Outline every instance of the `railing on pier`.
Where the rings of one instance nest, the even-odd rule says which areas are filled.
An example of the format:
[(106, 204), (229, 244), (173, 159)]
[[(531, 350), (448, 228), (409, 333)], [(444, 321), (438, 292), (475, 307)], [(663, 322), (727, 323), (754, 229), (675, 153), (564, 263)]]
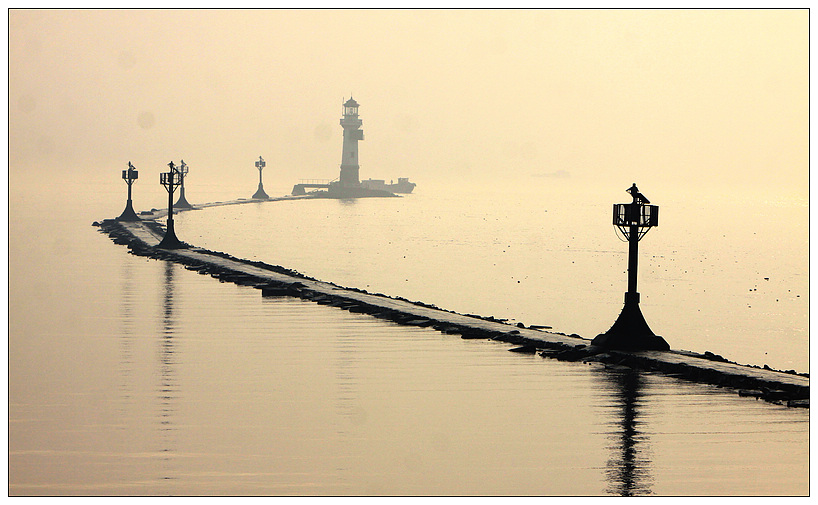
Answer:
[(326, 185), (335, 180), (325, 179), (300, 179), (298, 183), (298, 184), (309, 185), (313, 184)]

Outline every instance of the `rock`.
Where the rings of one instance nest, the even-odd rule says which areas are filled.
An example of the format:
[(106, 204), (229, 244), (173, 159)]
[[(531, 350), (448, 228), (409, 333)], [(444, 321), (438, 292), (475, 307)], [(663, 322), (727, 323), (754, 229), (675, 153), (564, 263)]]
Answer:
[(588, 357), (590, 355), (587, 351), (580, 349), (570, 349), (556, 354), (554, 357), (558, 360), (563, 361), (580, 361)]
[(462, 339), (486, 339), (490, 337), (485, 333), (481, 331), (466, 331), (468, 332), (464, 332), (461, 336)]
[(713, 353), (709, 351), (705, 351), (703, 358), (714, 361), (724, 362), (728, 362), (728, 360), (722, 356)]
[(518, 322), (516, 326), (519, 328), (525, 328), (525, 326), (522, 322)]
[(790, 400), (787, 402), (787, 406), (789, 407), (804, 408), (809, 408), (809, 399), (798, 399), (794, 400)]
[(262, 287), (262, 297), (283, 296), (289, 296), (289, 292), (286, 288), (278, 287)]
[(349, 300), (341, 298), (335, 298), (329, 305), (334, 307), (345, 308), (346, 308), (351, 306), (355, 304)]
[(511, 352), (521, 353), (528, 354), (534, 354), (537, 352), (537, 348), (533, 345), (528, 344), (530, 345), (525, 345), (518, 347), (510, 349), (508, 350)]
[(605, 369), (607, 370), (618, 371), (628, 371), (632, 370), (632, 368), (626, 365), (610, 364), (605, 364)]
[(587, 357), (584, 361), (590, 363), (596, 362), (603, 363), (608, 363), (612, 362), (615, 358), (613, 358), (610, 354), (602, 352), (598, 354)]
[(432, 321), (427, 319), (412, 319), (414, 320), (405, 321), (403, 324), (411, 326), (426, 327), (427, 327), (432, 325)]
[(781, 390), (768, 390), (763, 392), (763, 398), (766, 400), (771, 400), (776, 401), (787, 400), (790, 395), (786, 392)]

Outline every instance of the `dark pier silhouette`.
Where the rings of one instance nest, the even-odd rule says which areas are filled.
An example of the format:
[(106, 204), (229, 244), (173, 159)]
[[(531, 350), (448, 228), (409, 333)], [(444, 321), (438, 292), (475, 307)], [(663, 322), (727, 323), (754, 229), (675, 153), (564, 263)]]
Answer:
[(256, 192), (252, 196), (253, 199), (257, 199), (268, 200), (270, 197), (266, 193), (263, 188), (262, 175), (262, 171), (266, 165), (266, 163), (260, 155), (259, 160), (255, 162), (255, 165), (258, 170), (259, 174), (259, 179), (258, 188)]
[[(190, 246), (177, 240), (173, 227), (173, 192), (181, 183), (180, 174), (171, 161), (169, 172), (161, 174), (160, 181), (169, 193), (167, 230), (154, 220), (165, 216), (163, 211), (143, 213), (146, 217), (136, 222), (108, 219), (94, 223), (117, 244), (126, 245), (132, 254), (182, 264), (186, 269), (213, 276), (221, 281), (259, 289), (262, 296), (284, 296), (297, 298), (414, 327), (427, 327), (465, 339), (485, 339), (515, 345), (509, 351), (520, 353), (536, 353), (545, 358), (599, 365), (606, 369), (611, 367), (654, 372), (697, 383), (732, 389), (740, 395), (794, 407), (809, 408), (809, 375), (732, 362), (707, 350), (703, 354), (689, 351), (635, 347), (631, 344), (604, 346), (597, 344), (604, 334), (591, 341), (575, 334), (547, 331), (541, 326), (510, 325), (504, 320), (472, 314), (460, 314), (431, 305), (345, 287), (307, 277), (287, 268), (236, 258), (227, 254)], [(614, 222), (632, 227), (629, 231), (634, 261), (637, 253), (634, 241), (647, 231), (639, 229), (657, 225), (657, 212), (634, 186), (629, 192), (634, 196), (634, 203), (616, 205)], [(621, 333), (610, 331), (610, 335), (623, 339), (634, 338), (630, 328), (640, 328), (639, 324), (633, 325), (632, 315), (624, 311), (611, 330), (622, 328)], [(636, 264), (633, 260), (626, 302), (638, 303), (635, 280)], [(197, 208), (250, 203), (258, 200), (239, 199), (232, 201), (200, 204)], [(635, 488), (629, 483), (636, 474), (627, 470), (622, 476), (624, 493)], [(646, 332), (636, 338), (637, 343), (647, 339), (651, 345), (662, 338)], [(316, 197), (306, 195), (271, 198), (269, 202)], [(625, 456), (631, 443), (622, 439)], [(636, 322), (644, 321), (640, 311)], [(628, 455), (624, 469), (630, 468)]]
[(126, 182), (128, 189), (128, 195), (125, 209), (117, 219), (120, 221), (128, 221), (132, 222), (140, 220), (133, 208), (132, 201), (132, 186), (138, 178), (138, 172), (129, 160), (127, 170), (122, 170), (122, 179)]
[(634, 183), (627, 191), (634, 200), (629, 204), (615, 204), (613, 208), (613, 223), (629, 241), (628, 270), (628, 289), (625, 295), (625, 304), (618, 318), (613, 325), (606, 333), (599, 335), (592, 341), (593, 345), (612, 349), (633, 350), (652, 350), (665, 351), (671, 348), (661, 336), (655, 335), (648, 325), (639, 307), (640, 295), (637, 289), (638, 243), (651, 227), (658, 226), (658, 206), (649, 204), (649, 200), (640, 193), (637, 187)]

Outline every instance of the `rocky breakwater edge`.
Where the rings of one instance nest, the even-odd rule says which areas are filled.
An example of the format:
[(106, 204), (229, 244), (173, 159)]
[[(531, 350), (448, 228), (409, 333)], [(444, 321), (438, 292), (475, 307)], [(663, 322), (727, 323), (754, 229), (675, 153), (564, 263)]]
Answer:
[(311, 278), (291, 269), (233, 257), (225, 253), (189, 246), (181, 249), (167, 250), (156, 247), (165, 233), (164, 227), (152, 219), (134, 223), (108, 219), (93, 223), (115, 243), (126, 246), (131, 254), (180, 264), (189, 270), (227, 282), (259, 289), (262, 296), (293, 297), (355, 313), (365, 314), (401, 325), (428, 328), (465, 339), (485, 339), (514, 345), (508, 350), (515, 353), (538, 354), (544, 358), (614, 369), (631, 369), (670, 376), (693, 383), (706, 384), (733, 391), (737, 394), (791, 407), (809, 408), (809, 374), (774, 370), (767, 366), (741, 365), (711, 352), (701, 354), (688, 351), (622, 351), (606, 349), (591, 345), (591, 341), (575, 334), (546, 331), (546, 326), (526, 326), (522, 323), (510, 324), (504, 319), (452, 312), (432, 305), (354, 288), (348, 288)]

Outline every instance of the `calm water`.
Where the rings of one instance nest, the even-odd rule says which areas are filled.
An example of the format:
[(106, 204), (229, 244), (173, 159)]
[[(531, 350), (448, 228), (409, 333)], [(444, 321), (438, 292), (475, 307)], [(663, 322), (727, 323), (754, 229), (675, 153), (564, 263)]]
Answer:
[[(92, 221), (120, 213), (122, 188), (105, 184), (92, 199), (80, 188), (10, 197), (9, 398), (9, 494), (84, 495), (246, 494), (303, 495), (602, 495), (606, 494), (709, 495), (799, 495), (808, 493), (809, 414), (656, 375), (628, 373), (510, 353), (506, 344), (458, 339), (427, 329), (410, 328), (298, 300), (262, 299), (258, 290), (223, 283), (170, 264), (134, 257), (89, 226)], [(495, 197), (479, 188), (448, 196), (420, 191), (416, 195), (388, 200), (281, 202), (209, 209), (178, 216), (178, 236), (194, 244), (293, 268), (320, 279), (433, 303), (447, 309), (506, 317), (589, 337), (607, 329), (621, 309), (626, 254), (609, 225), (609, 206), (626, 194), (603, 196), (600, 205), (581, 205), (524, 191)], [(750, 205), (738, 201), (731, 227), (699, 224), (700, 238), (681, 215), (696, 211), (643, 190), (662, 207), (662, 224), (643, 241), (640, 283), (643, 310), (652, 327), (676, 348), (715, 351), (737, 361), (808, 371), (807, 202), (767, 202), (750, 224), (739, 218)], [(234, 188), (213, 187), (187, 191), (190, 202), (232, 199), (242, 194)], [(767, 240), (780, 212), (792, 217), (784, 244)], [(161, 193), (145, 199), (138, 209), (162, 205)]]

